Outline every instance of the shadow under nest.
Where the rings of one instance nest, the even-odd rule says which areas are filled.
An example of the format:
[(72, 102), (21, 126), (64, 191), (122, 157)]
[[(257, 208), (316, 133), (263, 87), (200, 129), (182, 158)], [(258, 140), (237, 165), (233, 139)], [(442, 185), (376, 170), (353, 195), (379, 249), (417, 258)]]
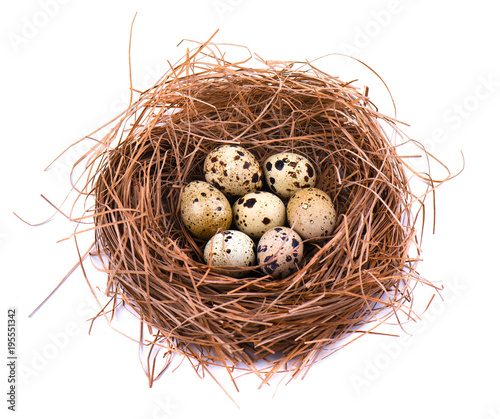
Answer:
[[(415, 270), (417, 260), (410, 256), (411, 249), (416, 246), (415, 207), (421, 208), (424, 204), (411, 193), (403, 161), (383, 128), (398, 131), (395, 120), (380, 114), (366, 95), (353, 86), (321, 72), (311, 65), (297, 67), (297, 63), (267, 64), (257, 69), (229, 63), (205, 44), (175, 67), (132, 104), (119, 122), (94, 149), (86, 166), (89, 176), (83, 194), (94, 196), (95, 245), (97, 253), (107, 262), (108, 294), (133, 308), (144, 324), (158, 331), (156, 343), (193, 359), (203, 365), (218, 364), (232, 368), (241, 365), (255, 370), (256, 361), (268, 361), (260, 372), (263, 382), (282, 369), (294, 375), (336, 350), (345, 338), (372, 322), (379, 324), (395, 312), (411, 318), (412, 291), (416, 283), (425, 282)], [(330, 195), (338, 212), (334, 233), (321, 242), (305, 241), (304, 257), (298, 271), (284, 278), (274, 279), (253, 266), (242, 278), (232, 278), (219, 269), (208, 267), (203, 260), (204, 241), (192, 237), (183, 225), (180, 216), (180, 199), (183, 187), (192, 180), (203, 180), (203, 159), (213, 148), (225, 144), (237, 144), (251, 151), (261, 163), (272, 154), (289, 151), (307, 156), (315, 165), (318, 177), (316, 186)]]

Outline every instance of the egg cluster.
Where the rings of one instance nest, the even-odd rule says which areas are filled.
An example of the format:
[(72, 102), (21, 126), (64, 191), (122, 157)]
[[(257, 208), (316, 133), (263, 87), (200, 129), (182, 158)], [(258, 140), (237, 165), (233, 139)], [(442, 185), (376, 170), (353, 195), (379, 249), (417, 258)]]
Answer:
[[(265, 274), (275, 277), (285, 276), (295, 271), (303, 258), (304, 248), (303, 239), (317, 240), (332, 234), (336, 218), (336, 214), (333, 203), (328, 194), (316, 188), (316, 172), (312, 163), (304, 156), (289, 152), (275, 154), (266, 159), (261, 166), (253, 154), (240, 146), (224, 145), (213, 150), (206, 156), (203, 169), (206, 182), (192, 181), (184, 188), (181, 200), (181, 219), (191, 234), (207, 241), (204, 251), (205, 262), (213, 266), (236, 267), (249, 267), (257, 263)], [(262, 191), (266, 184), (271, 192)], [(234, 270), (233, 276), (237, 276), (240, 271)], [(230, 200), (234, 202), (231, 207)]]

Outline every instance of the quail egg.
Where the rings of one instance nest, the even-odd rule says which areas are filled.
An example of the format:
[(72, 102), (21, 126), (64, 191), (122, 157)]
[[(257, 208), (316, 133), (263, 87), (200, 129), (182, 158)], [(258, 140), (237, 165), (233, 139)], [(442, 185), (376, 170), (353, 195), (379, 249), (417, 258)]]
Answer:
[(230, 227), (232, 220), (232, 213), (231, 206), (224, 194), (213, 186), (206, 182), (200, 181), (192, 181), (184, 188), (181, 199), (181, 218), (184, 224), (191, 234), (199, 238), (208, 239), (216, 233), (218, 229), (224, 230)]
[(286, 219), (286, 209), (284, 204), (278, 196), (268, 192), (257, 191), (245, 195), (237, 200), (233, 205), (233, 215), (234, 223), (238, 229), (247, 234), (254, 239), (258, 239), (268, 230), (275, 227), (285, 225)]
[(316, 186), (316, 173), (313, 164), (305, 157), (299, 154), (288, 152), (271, 155), (263, 164), (263, 172), (267, 183), (270, 189), (279, 196), (284, 199), (288, 199), (299, 189)]
[(320, 238), (332, 234), (334, 228), (336, 217), (336, 212), (332, 201), (328, 194), (316, 188), (299, 189), (290, 199), (287, 206), (287, 215), (288, 223), (303, 239)]
[[(215, 234), (207, 243), (204, 249), (204, 259), (206, 263), (214, 266), (237, 267), (245, 267), (252, 266), (255, 262), (255, 245), (252, 239), (243, 232), (235, 230), (228, 230)], [(240, 272), (232, 272), (232, 276), (239, 276)]]
[(257, 263), (262, 266), (261, 268), (263, 272), (274, 277), (285, 276), (295, 271), (303, 256), (303, 242), (299, 235), (293, 229), (286, 227), (276, 227), (265, 232), (258, 242), (257, 249)]
[(263, 184), (263, 174), (259, 164), (255, 157), (247, 150), (242, 147), (233, 145), (225, 145), (212, 150), (206, 157), (204, 163), (204, 168), (205, 180), (218, 188), (225, 194), (232, 196), (241, 196), (247, 193), (261, 189)]

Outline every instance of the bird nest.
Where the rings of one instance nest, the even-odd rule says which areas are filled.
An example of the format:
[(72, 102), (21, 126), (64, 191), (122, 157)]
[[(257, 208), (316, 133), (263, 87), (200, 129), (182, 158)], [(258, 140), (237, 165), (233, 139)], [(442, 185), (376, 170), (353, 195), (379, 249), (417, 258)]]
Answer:
[[(309, 63), (255, 61), (258, 65), (250, 66), (248, 61), (233, 63), (227, 61), (217, 45), (205, 43), (188, 54), (131, 105), (87, 155), (84, 165), (86, 184), (80, 191), (80, 198), (92, 198), (95, 203), (91, 210), (95, 232), (94, 251), (101, 259), (108, 277), (107, 292), (111, 299), (131, 308), (156, 337), (149, 344), (186, 356), (197, 366), (224, 365), (230, 372), (239, 367), (254, 371), (266, 383), (275, 373), (284, 371), (294, 376), (344, 345), (348, 338), (364, 333), (400, 311), (411, 317), (414, 287), (418, 283), (431, 284), (420, 277), (415, 269), (419, 252), (415, 216), (423, 207), (423, 200), (411, 193), (407, 172), (409, 168), (386, 132), (399, 132), (396, 121), (379, 113), (364, 91), (327, 74)], [(274, 278), (253, 267), (236, 277), (205, 263), (202, 252), (206, 241), (192, 237), (181, 221), (180, 204), (183, 187), (191, 181), (204, 179), (203, 166), (205, 157), (212, 149), (225, 144), (239, 145), (252, 152), (261, 163), (272, 154), (292, 151), (306, 156), (316, 166), (317, 186), (332, 198), (337, 215), (334, 233), (320, 241), (304, 240), (304, 256), (298, 270), (283, 278)]]

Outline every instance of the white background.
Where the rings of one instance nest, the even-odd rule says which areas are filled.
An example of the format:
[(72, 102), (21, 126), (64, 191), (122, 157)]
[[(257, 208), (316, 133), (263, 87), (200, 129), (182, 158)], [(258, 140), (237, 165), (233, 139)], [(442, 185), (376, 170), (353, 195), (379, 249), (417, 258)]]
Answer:
[[(500, 417), (500, 382), (498, 302), (500, 276), (495, 262), (500, 254), (498, 217), (500, 73), (498, 11), (494, 1), (369, 0), (357, 1), (252, 1), (248, 0), (166, 1), (31, 0), (5, 3), (0, 14), (1, 41), (0, 250), (1, 290), (0, 333), (5, 336), (7, 306), (18, 308), (18, 413), (7, 412), (7, 369), (1, 368), (1, 417), (108, 418), (137, 419), (203, 417), (213, 418), (302, 417), (352, 418), (442, 418), (493, 419)], [(44, 169), (56, 155), (121, 111), (128, 101), (128, 43), (130, 24), (136, 11), (132, 52), (134, 86), (145, 89), (167, 69), (167, 60), (174, 62), (182, 56), (188, 44), (176, 45), (184, 38), (205, 41), (219, 27), (215, 41), (245, 45), (265, 59), (310, 60), (331, 52), (346, 52), (366, 62), (387, 81), (397, 105), (399, 119), (411, 125), (404, 132), (421, 141), (456, 173), (462, 166), (462, 151), (465, 158), (465, 171), (436, 192), (436, 233), (427, 223), (419, 272), (435, 283), (445, 285), (443, 295), (407, 336), (397, 328), (383, 329), (402, 337), (366, 336), (312, 368), (305, 379), (259, 389), (256, 376), (240, 378), (238, 393), (221, 370), (213, 370), (239, 407), (209, 378), (199, 379), (185, 361), (174, 373), (171, 367), (150, 390), (139, 362), (137, 344), (111, 329), (104, 320), (98, 320), (89, 336), (87, 319), (96, 311), (81, 271), (77, 271), (33, 318), (26, 317), (77, 261), (73, 241), (56, 242), (72, 233), (72, 227), (61, 215), (41, 227), (29, 227), (13, 215), (14, 211), (32, 224), (50, 217), (53, 211), (40, 194), (59, 204), (68, 190), (68, 169), (80, 150), (69, 151), (47, 173)], [(359, 86), (369, 82), (371, 95), (384, 114), (394, 112), (380, 83), (355, 61), (334, 57), (321, 62), (322, 69), (345, 80), (360, 78)], [(135, 323), (122, 316), (115, 325), (132, 336), (138, 332)], [(93, 284), (103, 284), (103, 277), (89, 270)], [(2, 364), (6, 363), (6, 338), (0, 346)]]

